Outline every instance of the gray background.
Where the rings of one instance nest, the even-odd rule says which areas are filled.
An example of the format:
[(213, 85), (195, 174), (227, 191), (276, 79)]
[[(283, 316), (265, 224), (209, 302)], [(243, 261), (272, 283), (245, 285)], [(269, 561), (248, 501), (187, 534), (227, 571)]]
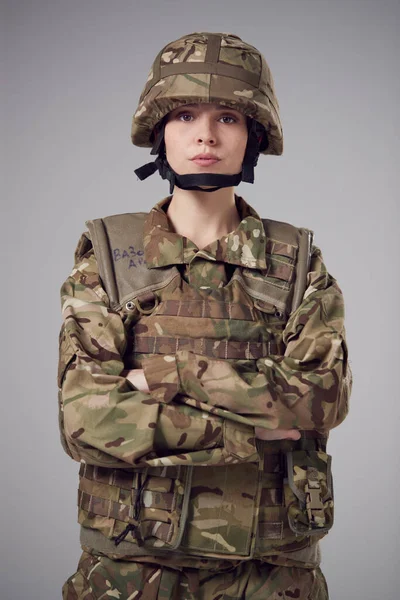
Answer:
[(157, 175), (141, 183), (132, 171), (150, 159), (149, 151), (130, 145), (130, 119), (156, 53), (166, 43), (192, 31), (232, 31), (261, 50), (272, 68), (279, 98), (285, 135), (285, 149), (283, 157), (260, 157), (255, 185), (241, 184), (237, 190), (263, 215), (315, 229), (315, 242), (322, 248), (328, 268), (338, 279), (346, 298), (348, 339), (355, 381), (349, 418), (331, 434), (336, 499), (336, 525), (322, 544), (323, 566), (333, 600), (398, 598), (399, 507), (398, 316), (398, 212), (395, 195), (399, 186), (399, 1), (234, 1), (16, 0), (2, 3), (2, 81), (2, 150), (8, 161), (2, 160), (4, 192), (2, 196), (2, 328), (7, 337), (2, 346), (2, 422), (1, 599), (60, 599), (62, 582), (75, 570), (80, 551), (76, 518), (77, 465), (62, 452), (58, 435), (56, 374), (60, 312), (59, 288), (73, 266), (73, 251), (87, 219), (125, 211), (147, 210), (168, 193), (168, 184)]

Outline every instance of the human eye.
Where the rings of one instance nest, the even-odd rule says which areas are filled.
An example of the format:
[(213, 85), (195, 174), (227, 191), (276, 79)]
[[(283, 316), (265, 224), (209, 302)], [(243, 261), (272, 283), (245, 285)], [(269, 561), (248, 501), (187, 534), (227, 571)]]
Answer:
[[(238, 119), (235, 119), (237, 118), (230, 115), (224, 115), (219, 118), (221, 119), (229, 119), (231, 120), (230, 123), (234, 123), (238, 122)], [(224, 121), (224, 123), (229, 124), (227, 121)]]
[(185, 122), (190, 122), (189, 119), (183, 118), (181, 117), (192, 117), (192, 115), (188, 112), (182, 112), (176, 115), (176, 117), (177, 119), (182, 121)]

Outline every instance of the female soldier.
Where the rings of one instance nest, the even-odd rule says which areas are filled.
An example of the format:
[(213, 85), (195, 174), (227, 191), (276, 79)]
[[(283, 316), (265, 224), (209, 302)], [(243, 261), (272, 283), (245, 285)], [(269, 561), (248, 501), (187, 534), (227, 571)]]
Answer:
[(170, 193), (148, 213), (128, 213), (89, 221), (76, 249), (74, 269), (61, 288), (63, 319), (58, 376), (62, 441), (67, 454), (81, 463), (78, 500), (82, 553), (77, 572), (63, 586), (63, 599), (117, 598), (122, 599), (324, 599), (329, 596), (320, 566), (319, 542), (334, 522), (330, 458), (325, 449), (329, 430), (342, 422), (347, 413), (351, 382), (345, 342), (343, 300), (335, 279), (327, 273), (319, 249), (310, 245), (311, 231), (262, 218), (233, 189), (241, 181), (252, 183), (259, 154), (282, 154), (282, 131), (272, 77), (263, 55), (236, 35), (204, 32), (186, 35), (163, 48), (155, 60), (133, 119), (132, 140), (137, 146), (151, 147), (157, 159), (135, 171), (142, 180), (157, 170), (170, 182)]

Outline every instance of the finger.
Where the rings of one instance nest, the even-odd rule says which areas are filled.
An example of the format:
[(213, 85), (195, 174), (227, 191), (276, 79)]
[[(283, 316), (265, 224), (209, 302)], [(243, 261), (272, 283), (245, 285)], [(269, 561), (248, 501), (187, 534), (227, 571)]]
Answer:
[(301, 435), (301, 433), (297, 430), (290, 430), (290, 435), (288, 439), (291, 439), (296, 440), (300, 439)]
[(288, 430), (281, 429), (271, 430), (266, 430), (261, 428), (257, 428), (256, 433), (256, 437), (268, 441), (284, 439), (289, 439), (296, 440), (300, 439), (301, 435), (299, 431), (294, 429)]

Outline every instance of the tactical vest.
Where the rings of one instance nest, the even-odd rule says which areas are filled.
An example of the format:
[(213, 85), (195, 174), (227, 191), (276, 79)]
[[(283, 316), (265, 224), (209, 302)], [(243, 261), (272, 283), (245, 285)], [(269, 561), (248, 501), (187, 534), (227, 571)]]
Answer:
[[(177, 555), (238, 560), (288, 554), (310, 568), (318, 564), (318, 542), (333, 525), (333, 493), (330, 456), (326, 454), (327, 436), (314, 431), (303, 432), (300, 440), (257, 441), (258, 461), (211, 467), (181, 466), (115, 469), (81, 464), (78, 500), (82, 544), (111, 555)], [(124, 360), (126, 369), (139, 368), (144, 356), (174, 353), (178, 349), (190, 350), (198, 354), (235, 362), (251, 369), (258, 358), (285, 353), (282, 333), (289, 315), (302, 302), (309, 265), (312, 235), (310, 231), (271, 220), (263, 220), (266, 235), (267, 267), (265, 272), (237, 267), (227, 285), (220, 289), (203, 290), (187, 284), (176, 266), (147, 269), (143, 257), (143, 225), (148, 213), (127, 213), (87, 222), (102, 281), (113, 309), (121, 313), (129, 342)], [(78, 245), (76, 259), (91, 246), (86, 232)], [(202, 320), (202, 338), (191, 336), (193, 319)], [(122, 257), (120, 248), (132, 248), (131, 256)], [(132, 257), (136, 268), (129, 268)]]

